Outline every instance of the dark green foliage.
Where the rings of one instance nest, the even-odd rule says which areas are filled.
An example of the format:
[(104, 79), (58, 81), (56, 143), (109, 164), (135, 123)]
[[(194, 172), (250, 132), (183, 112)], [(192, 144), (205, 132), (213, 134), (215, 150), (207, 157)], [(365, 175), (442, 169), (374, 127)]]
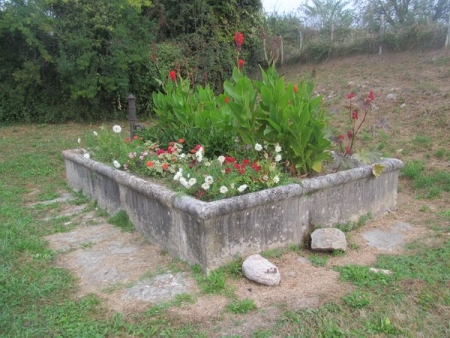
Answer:
[[(148, 91), (147, 85), (149, 76), (147, 49), (152, 39), (152, 22), (126, 0), (104, 1), (64, 1), (60, 0), (46, 1), (35, 0), (24, 3), (17, 1), (8, 2), (2, 9), (2, 23), (0, 27), (1, 63), (0, 72), (2, 80), (0, 90), (0, 121), (55, 122), (70, 120), (78, 120), (125, 117), (123, 108), (128, 92), (132, 91), (138, 95)], [(141, 105), (146, 105), (145, 96), (140, 99)], [(5, 46), (15, 46), (15, 48), (5, 48)]]

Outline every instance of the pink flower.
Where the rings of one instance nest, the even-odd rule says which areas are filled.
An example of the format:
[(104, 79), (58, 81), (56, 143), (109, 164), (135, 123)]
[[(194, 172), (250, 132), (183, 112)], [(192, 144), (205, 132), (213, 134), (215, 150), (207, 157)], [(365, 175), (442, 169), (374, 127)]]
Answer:
[(367, 98), (369, 101), (373, 101), (375, 98), (373, 91), (370, 91)]
[(356, 95), (352, 92), (347, 95), (347, 99), (353, 99)]

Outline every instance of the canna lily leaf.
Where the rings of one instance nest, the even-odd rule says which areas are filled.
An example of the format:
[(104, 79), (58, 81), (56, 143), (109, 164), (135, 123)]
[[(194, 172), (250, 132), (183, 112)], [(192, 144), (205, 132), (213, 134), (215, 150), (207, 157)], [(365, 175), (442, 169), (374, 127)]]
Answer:
[(315, 172), (320, 173), (322, 172), (323, 168), (322, 162), (320, 161), (316, 161), (312, 166), (312, 168)]
[(374, 166), (373, 164), (372, 171), (373, 175), (377, 178), (379, 178), (385, 167), (384, 165), (380, 164), (375, 164)]

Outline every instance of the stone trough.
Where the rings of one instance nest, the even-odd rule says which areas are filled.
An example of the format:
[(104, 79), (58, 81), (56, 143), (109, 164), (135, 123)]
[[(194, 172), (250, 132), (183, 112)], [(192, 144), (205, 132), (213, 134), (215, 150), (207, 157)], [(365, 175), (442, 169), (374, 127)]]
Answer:
[(177, 193), (158, 183), (138, 177), (84, 157), (80, 151), (68, 150), (63, 152), (66, 167), (67, 181), (70, 187), (96, 200), (99, 206), (112, 215), (121, 210), (126, 211), (137, 230), (152, 243), (159, 245), (173, 255), (194, 264), (199, 264), (208, 272), (230, 261), (236, 253), (242, 256), (293, 244), (301, 244), (316, 226), (331, 227), (337, 224), (356, 220), (370, 212), (376, 216), (396, 207), (398, 176), (403, 163), (396, 159), (386, 159), (382, 162), (385, 167), (379, 178), (373, 177), (371, 165), (361, 167), (315, 178), (303, 180), (297, 184), (292, 184), (212, 202), (204, 202), (189, 196)]

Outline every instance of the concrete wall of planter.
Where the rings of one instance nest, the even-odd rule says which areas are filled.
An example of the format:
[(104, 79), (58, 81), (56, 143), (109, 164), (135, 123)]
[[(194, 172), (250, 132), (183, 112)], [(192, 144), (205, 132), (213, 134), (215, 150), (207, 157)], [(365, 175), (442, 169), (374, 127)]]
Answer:
[(96, 200), (99, 206), (114, 214), (122, 209), (126, 211), (135, 227), (152, 243), (160, 245), (170, 253), (192, 263), (200, 264), (207, 272), (231, 260), (235, 254), (246, 255), (292, 244), (300, 244), (315, 226), (330, 226), (356, 220), (370, 212), (376, 216), (396, 207), (398, 178), (399, 172), (403, 165), (401, 161), (394, 159), (383, 159), (384, 170), (379, 178), (373, 177), (371, 165), (301, 181), (299, 184), (291, 184), (214, 202), (204, 202), (172, 191), (156, 182), (140, 178), (87, 158), (76, 150), (68, 150), (63, 152), (66, 167), (67, 181), (70, 187)]

